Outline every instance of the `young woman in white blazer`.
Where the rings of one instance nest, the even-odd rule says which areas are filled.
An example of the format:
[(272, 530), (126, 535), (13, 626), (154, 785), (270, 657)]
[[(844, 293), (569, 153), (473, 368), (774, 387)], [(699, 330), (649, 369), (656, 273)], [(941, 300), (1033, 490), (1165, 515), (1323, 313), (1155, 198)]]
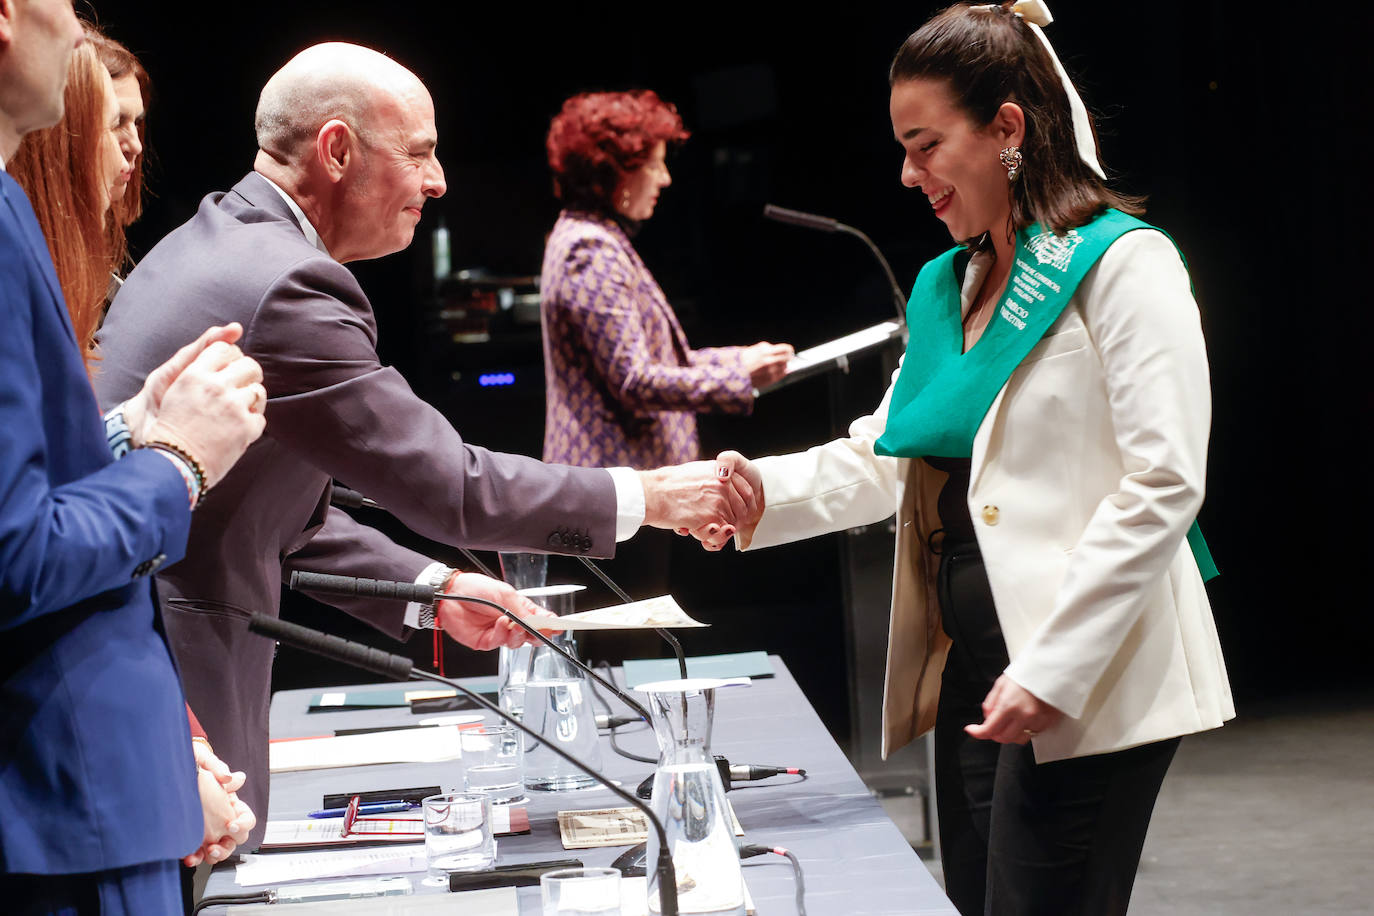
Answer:
[(961, 246), (924, 267), (908, 308), (912, 342), (892, 386), (874, 414), (854, 421), (848, 437), (798, 454), (748, 461), (732, 452), (720, 459), (761, 495), (761, 515), (693, 532), (713, 549), (735, 535), (741, 547), (760, 548), (885, 519), (897, 511), (898, 529), (884, 706), (884, 755), (935, 727), (937, 795), (947, 890), (961, 913), (1125, 914), (1152, 807), (1181, 735), (1219, 726), (1235, 713), (1202, 574), (1212, 566), (1194, 522), (1203, 499), (1210, 412), (1208, 369), (1199, 316), (1182, 258), (1167, 235), (1135, 219), (1142, 203), (1107, 188), (1087, 113), (1039, 27), (1051, 21), (1043, 3), (949, 7), (908, 38), (891, 66), (891, 113), (895, 137), (905, 150), (901, 181), (922, 193)]

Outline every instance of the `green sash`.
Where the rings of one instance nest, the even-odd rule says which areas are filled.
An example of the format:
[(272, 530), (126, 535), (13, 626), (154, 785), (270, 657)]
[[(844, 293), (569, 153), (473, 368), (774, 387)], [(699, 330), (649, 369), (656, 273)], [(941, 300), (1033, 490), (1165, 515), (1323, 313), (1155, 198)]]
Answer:
[[(1032, 225), (1017, 234), (1014, 259), (1005, 296), (980, 339), (964, 353), (960, 282), (955, 259), (964, 249), (956, 247), (926, 264), (920, 272), (908, 304), (909, 341), (902, 369), (893, 391), (886, 429), (875, 445), (877, 454), (905, 457), (927, 456), (970, 457), (976, 432), (997, 395), (1011, 375), (1064, 310), (1085, 275), (1114, 241), (1127, 232), (1150, 227), (1147, 223), (1116, 210), (1108, 210), (1089, 223), (1060, 237)], [(1218, 573), (1195, 521), (1187, 537), (1205, 581)]]

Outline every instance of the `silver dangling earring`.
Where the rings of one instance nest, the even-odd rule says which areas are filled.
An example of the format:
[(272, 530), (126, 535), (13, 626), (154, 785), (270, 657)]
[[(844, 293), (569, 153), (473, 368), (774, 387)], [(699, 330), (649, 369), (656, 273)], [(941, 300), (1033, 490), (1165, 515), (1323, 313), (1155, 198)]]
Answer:
[(621, 210), (627, 210), (630, 203), (630, 198), (631, 196), (628, 190), (622, 191), (621, 200)]
[(1007, 178), (1009, 183), (1014, 183), (1020, 175), (1020, 171), (1024, 158), (1018, 147), (1009, 147), (1001, 150), (999, 157), (1000, 163), (1007, 168)]

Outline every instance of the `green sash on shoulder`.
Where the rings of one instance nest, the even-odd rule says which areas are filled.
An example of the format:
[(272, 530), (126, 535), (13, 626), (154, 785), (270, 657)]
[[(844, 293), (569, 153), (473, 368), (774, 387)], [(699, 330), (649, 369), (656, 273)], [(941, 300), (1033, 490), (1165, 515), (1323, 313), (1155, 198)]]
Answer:
[[(902, 369), (893, 391), (886, 429), (875, 445), (877, 454), (904, 457), (971, 457), (974, 438), (989, 408), (1011, 375), (1064, 310), (1085, 275), (1114, 241), (1127, 232), (1152, 226), (1117, 210), (1108, 210), (1089, 223), (1059, 237), (1033, 224), (1017, 234), (1013, 264), (1004, 296), (984, 333), (967, 353), (963, 352), (961, 289), (955, 260), (963, 248), (951, 249), (922, 267), (908, 304), (909, 341)], [(1205, 581), (1218, 573), (1195, 521), (1187, 537)]]

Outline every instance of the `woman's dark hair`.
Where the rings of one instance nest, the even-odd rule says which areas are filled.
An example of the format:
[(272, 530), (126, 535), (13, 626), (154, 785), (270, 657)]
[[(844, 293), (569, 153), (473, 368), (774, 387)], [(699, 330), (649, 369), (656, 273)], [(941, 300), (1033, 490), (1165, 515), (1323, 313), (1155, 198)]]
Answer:
[(1004, 102), (1018, 103), (1025, 115), (1024, 162), (1019, 179), (1010, 185), (1012, 231), (1017, 231), (1035, 222), (1059, 234), (1086, 223), (1107, 207), (1134, 214), (1144, 213), (1144, 198), (1124, 195), (1111, 190), (1078, 155), (1069, 101), (1052, 60), (1027, 23), (1010, 11), (1011, 2), (977, 7), (961, 4), (943, 9), (906, 40), (895, 56), (889, 71), (890, 86), (913, 80), (940, 80), (947, 86), (951, 100), (980, 128), (990, 124)]
[[(137, 81), (145, 112), (150, 107), (152, 90), (150, 77), (136, 56), (121, 43), (105, 34), (93, 23), (83, 21), (86, 40), (94, 47), (102, 63), (115, 81), (130, 75)], [(144, 152), (139, 154), (122, 199), (112, 206), (117, 219), (124, 226), (131, 225), (142, 213), (144, 184), (143, 171), (147, 148), (146, 133), (146, 121), (141, 119), (136, 124), (137, 135)]]
[(623, 177), (644, 165), (657, 142), (677, 143), (690, 137), (675, 107), (649, 89), (628, 92), (582, 93), (566, 100), (560, 112), (552, 120), (546, 141), (549, 164), (554, 174), (555, 194), (570, 207), (614, 214), (612, 196)]

